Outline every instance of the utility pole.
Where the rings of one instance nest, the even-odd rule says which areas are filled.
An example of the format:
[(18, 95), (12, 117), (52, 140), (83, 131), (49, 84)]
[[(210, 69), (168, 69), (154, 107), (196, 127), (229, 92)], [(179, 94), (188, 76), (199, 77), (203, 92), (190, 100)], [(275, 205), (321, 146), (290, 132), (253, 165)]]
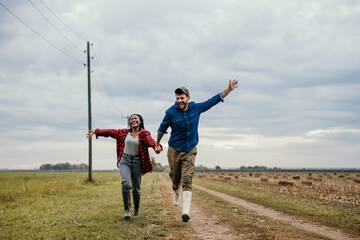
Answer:
[(126, 123), (127, 121), (127, 128), (130, 128), (129, 120), (129, 116), (121, 116), (121, 118), (126, 118), (127, 119)]
[[(92, 126), (91, 109), (91, 81), (90, 58), (90, 44), (88, 40), (87, 45), (87, 57), (88, 83), (88, 129), (91, 130), (92, 130)], [(93, 181), (92, 176), (92, 139), (90, 136), (89, 141), (89, 163), (88, 170), (89, 172), (88, 181), (91, 182)]]

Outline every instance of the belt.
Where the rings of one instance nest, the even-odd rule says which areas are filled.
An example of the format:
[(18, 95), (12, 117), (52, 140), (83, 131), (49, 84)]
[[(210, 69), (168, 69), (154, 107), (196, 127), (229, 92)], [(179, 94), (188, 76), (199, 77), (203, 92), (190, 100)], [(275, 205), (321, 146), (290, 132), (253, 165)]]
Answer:
[(135, 158), (139, 158), (140, 156), (141, 155), (136, 155), (124, 153), (123, 154), (124, 157), (129, 157), (134, 159)]

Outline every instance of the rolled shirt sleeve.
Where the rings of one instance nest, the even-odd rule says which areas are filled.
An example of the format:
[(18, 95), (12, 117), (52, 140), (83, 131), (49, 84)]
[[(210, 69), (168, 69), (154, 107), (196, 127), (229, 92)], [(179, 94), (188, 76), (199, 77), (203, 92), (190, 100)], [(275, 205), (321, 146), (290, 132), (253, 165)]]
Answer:
[(164, 134), (167, 134), (167, 130), (168, 128), (171, 124), (171, 119), (170, 115), (168, 111), (166, 111), (165, 115), (161, 123), (157, 132), (158, 134), (158, 136), (163, 137)]

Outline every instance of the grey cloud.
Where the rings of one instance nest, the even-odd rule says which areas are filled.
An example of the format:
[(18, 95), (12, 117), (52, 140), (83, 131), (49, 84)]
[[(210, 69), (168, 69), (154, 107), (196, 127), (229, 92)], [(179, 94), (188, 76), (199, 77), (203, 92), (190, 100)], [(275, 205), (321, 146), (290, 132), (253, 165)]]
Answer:
[[(280, 1), (155, 1), (103, 1), (45, 2), (62, 20), (95, 45), (91, 49), (92, 59), (93, 127), (110, 128), (126, 127), (124, 116), (136, 112), (142, 114), (146, 120), (146, 126), (155, 134), (166, 109), (174, 103), (173, 90), (180, 86), (188, 86), (193, 101), (203, 101), (225, 89), (229, 79), (239, 78), (239, 87), (222, 102), (201, 117), (200, 127), (214, 129), (232, 126), (232, 131), (226, 131), (226, 137), (215, 137), (220, 145), (240, 134), (253, 134), (266, 138), (299, 137), (312, 130), (339, 127), (359, 129), (359, 81), (360, 71), (359, 46), (359, 5), (357, 1), (298, 2)], [(87, 77), (86, 68), (54, 49), (1, 8), (0, 23), (0, 79), (1, 95), (0, 109), (2, 141), (11, 138), (14, 142), (23, 135), (24, 141), (46, 139), (61, 142), (67, 150), (72, 148), (64, 143), (66, 138), (82, 141), (87, 130)], [(25, 21), (56, 45), (82, 62), (86, 62), (86, 54), (81, 50), (75, 49), (46, 22), (28, 2), (12, 1), (5, 4)], [(305, 165), (316, 159), (325, 167), (326, 162), (320, 162), (327, 154), (317, 152), (317, 144), (303, 146), (295, 142), (291, 149), (283, 148), (266, 156), (267, 149), (258, 149), (258, 153), (246, 149), (247, 159), (280, 157), (271, 164), (287, 165), (284, 159), (293, 153), (303, 156)], [(323, 150), (338, 143), (345, 148), (353, 149), (359, 142), (355, 134), (337, 133), (319, 145)], [(73, 34), (49, 14), (51, 20), (83, 50), (87, 43)], [(343, 150), (331, 153), (332, 164), (336, 165), (336, 157), (347, 151)], [(112, 95), (110, 99), (103, 86), (103, 76)], [(205, 145), (206, 149), (220, 154), (222, 150)], [(352, 149), (347, 153), (350, 160), (357, 154)], [(82, 160), (86, 161), (86, 145), (79, 151), (85, 152)], [(235, 158), (236, 150), (225, 153)], [(16, 158), (9, 151), (7, 158)], [(64, 136), (57, 136), (56, 131), (61, 132)], [(342, 145), (341, 138), (346, 138)]]

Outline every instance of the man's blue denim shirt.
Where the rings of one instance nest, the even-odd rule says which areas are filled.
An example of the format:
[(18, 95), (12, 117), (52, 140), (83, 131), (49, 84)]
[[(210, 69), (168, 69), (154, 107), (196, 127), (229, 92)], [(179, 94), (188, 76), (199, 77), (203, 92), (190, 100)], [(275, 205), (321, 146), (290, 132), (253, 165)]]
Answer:
[(183, 112), (176, 103), (167, 110), (164, 118), (158, 130), (158, 134), (161, 138), (166, 132), (169, 126), (171, 129), (171, 135), (169, 141), (169, 146), (179, 151), (189, 152), (192, 149), (197, 145), (199, 140), (198, 133), (198, 126), (200, 118), (200, 114), (208, 110), (215, 105), (221, 101), (224, 102), (223, 97), (221, 92), (213, 97), (206, 101), (201, 103), (189, 102), (189, 106), (187, 111)]

